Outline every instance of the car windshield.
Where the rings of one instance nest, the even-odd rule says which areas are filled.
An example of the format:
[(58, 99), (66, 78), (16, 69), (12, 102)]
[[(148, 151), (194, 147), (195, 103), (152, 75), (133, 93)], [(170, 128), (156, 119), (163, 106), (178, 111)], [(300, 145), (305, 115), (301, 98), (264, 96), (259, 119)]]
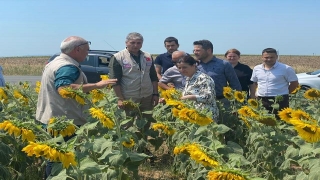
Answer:
[(310, 75), (315, 75), (320, 74), (320, 69), (317, 70), (312, 72), (306, 73)]

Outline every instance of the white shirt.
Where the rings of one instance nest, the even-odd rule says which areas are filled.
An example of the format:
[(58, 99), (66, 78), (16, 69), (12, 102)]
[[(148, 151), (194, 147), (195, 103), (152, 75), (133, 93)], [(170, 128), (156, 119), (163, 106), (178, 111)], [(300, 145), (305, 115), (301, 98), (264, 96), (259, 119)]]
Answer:
[(285, 64), (278, 62), (276, 62), (269, 70), (265, 69), (264, 64), (258, 65), (254, 67), (251, 79), (251, 81), (256, 82), (257, 82), (258, 86), (257, 95), (260, 96), (265, 97), (282, 95), (289, 94), (289, 83), (293, 81), (298, 81), (298, 79), (295, 72), (293, 68)]

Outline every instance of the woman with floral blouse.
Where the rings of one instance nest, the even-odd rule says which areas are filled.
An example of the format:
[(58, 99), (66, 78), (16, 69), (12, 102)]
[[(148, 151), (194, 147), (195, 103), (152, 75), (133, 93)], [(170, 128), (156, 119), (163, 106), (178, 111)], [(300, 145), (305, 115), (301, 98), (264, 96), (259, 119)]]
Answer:
[(219, 113), (216, 103), (216, 99), (215, 86), (214, 82), (211, 77), (203, 73), (197, 69), (197, 62), (192, 56), (188, 55), (179, 60), (177, 64), (177, 66), (182, 75), (186, 76), (186, 82), (182, 95), (181, 100), (186, 100), (184, 99), (195, 101), (195, 108), (199, 109), (204, 110), (206, 109), (211, 111), (212, 112), (212, 116), (214, 120), (217, 120)]

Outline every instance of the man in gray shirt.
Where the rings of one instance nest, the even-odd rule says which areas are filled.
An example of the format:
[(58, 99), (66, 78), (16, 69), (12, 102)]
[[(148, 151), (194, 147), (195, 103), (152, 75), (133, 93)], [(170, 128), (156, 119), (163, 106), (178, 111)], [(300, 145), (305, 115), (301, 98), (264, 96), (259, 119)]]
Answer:
[(185, 84), (185, 79), (186, 79), (179, 71), (176, 65), (176, 64), (179, 60), (180, 59), (187, 55), (184, 51), (176, 51), (172, 53), (172, 62), (174, 65), (174, 66), (166, 70), (159, 81), (158, 84), (161, 88), (166, 90), (171, 88), (169, 84), (173, 84), (174, 88), (182, 90), (184, 88)]

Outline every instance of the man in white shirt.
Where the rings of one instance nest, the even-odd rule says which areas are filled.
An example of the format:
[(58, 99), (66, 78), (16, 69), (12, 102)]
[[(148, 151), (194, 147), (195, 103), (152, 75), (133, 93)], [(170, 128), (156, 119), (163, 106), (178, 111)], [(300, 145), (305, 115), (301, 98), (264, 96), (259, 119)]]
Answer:
[[(289, 107), (289, 94), (297, 88), (299, 84), (298, 79), (295, 72), (293, 68), (285, 64), (281, 63), (277, 61), (278, 57), (276, 49), (271, 48), (267, 48), (262, 51), (262, 57), (263, 63), (254, 67), (251, 79), (253, 82), (254, 90), (250, 97), (255, 98), (261, 99), (264, 106), (269, 112), (277, 115), (277, 111), (287, 107)], [(280, 105), (278, 110), (273, 108), (272, 105), (274, 102), (276, 96), (282, 96), (282, 100), (276, 102)]]

